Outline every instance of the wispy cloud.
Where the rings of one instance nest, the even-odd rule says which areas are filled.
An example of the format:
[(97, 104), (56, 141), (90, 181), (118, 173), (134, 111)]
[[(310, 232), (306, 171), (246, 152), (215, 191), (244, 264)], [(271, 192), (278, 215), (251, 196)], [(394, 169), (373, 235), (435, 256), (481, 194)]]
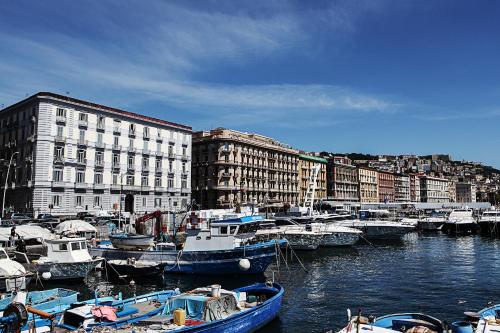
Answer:
[[(156, 2), (150, 7), (140, 7), (133, 3), (119, 1), (108, 7), (88, 2), (81, 16), (68, 31), (60, 30), (31, 31), (15, 36), (8, 33), (0, 34), (0, 40), (6, 49), (0, 56), (0, 67), (10, 80), (0, 80), (1, 97), (13, 103), (12, 96), (40, 90), (72, 91), (75, 96), (90, 95), (102, 98), (112, 95), (124, 105), (123, 99), (133, 98), (135, 102), (159, 101), (167, 106), (189, 110), (199, 116), (191, 121), (203, 126), (210, 122), (219, 121), (227, 124), (258, 123), (288, 118), (294, 120), (277, 122), (277, 126), (318, 126), (318, 117), (338, 115), (351, 112), (395, 112), (401, 105), (390, 99), (361, 92), (345, 87), (323, 84), (296, 84), (285, 82), (271, 84), (217, 83), (199, 79), (201, 73), (229, 65), (242, 66), (262, 58), (285, 56), (288, 49), (307, 46), (311, 36), (297, 13), (287, 10), (288, 3), (277, 3), (281, 10), (263, 15), (232, 8), (226, 10), (202, 9), (170, 3)], [(355, 7), (345, 4), (325, 12), (324, 24), (340, 31), (352, 29)], [(91, 39), (77, 34), (81, 25), (90, 23), (99, 35)], [(369, 8), (364, 1), (362, 8)]]

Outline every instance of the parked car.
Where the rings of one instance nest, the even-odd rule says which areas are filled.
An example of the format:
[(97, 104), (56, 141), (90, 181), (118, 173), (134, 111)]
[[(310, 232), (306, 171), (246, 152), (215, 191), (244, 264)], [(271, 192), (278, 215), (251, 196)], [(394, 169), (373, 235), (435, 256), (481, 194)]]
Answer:
[(31, 220), (29, 217), (24, 214), (20, 213), (13, 213), (11, 216), (11, 221), (17, 224), (24, 223), (22, 222), (27, 222)]
[(94, 216), (94, 215), (88, 212), (78, 212), (77, 215), (77, 219), (84, 220), (87, 218), (93, 218)]
[(37, 218), (37, 222), (60, 222), (58, 218), (50, 214), (45, 214), (46, 213), (42, 214), (38, 214)]

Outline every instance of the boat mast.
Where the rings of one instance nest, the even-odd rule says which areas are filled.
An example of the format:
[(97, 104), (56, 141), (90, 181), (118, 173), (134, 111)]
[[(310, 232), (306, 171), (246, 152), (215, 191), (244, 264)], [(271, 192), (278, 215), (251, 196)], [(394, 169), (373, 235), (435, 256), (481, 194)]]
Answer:
[(303, 208), (308, 210), (308, 215), (312, 217), (313, 211), (314, 199), (317, 181), (317, 177), (319, 173), (321, 168), (321, 164), (314, 164), (312, 168), (311, 169), (311, 173), (309, 177), (307, 190), (305, 196), (303, 204)]

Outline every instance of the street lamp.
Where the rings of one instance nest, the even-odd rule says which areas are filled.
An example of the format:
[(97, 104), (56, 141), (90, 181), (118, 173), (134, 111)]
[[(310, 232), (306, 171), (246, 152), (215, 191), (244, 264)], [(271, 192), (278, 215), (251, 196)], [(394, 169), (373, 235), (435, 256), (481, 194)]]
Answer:
[(121, 173), (120, 176), (120, 185), (119, 202), (119, 216), (118, 227), (121, 231), (121, 218), (122, 204), (122, 200), (123, 182), (123, 176), (127, 174), (125, 173)]
[(6, 195), (7, 186), (10, 170), (12, 162), (14, 156), (20, 152), (15, 152), (11, 155), (9, 163), (6, 177), (5, 182), (4, 190), (3, 194), (2, 211), (2, 218), (4, 215), (4, 211)]

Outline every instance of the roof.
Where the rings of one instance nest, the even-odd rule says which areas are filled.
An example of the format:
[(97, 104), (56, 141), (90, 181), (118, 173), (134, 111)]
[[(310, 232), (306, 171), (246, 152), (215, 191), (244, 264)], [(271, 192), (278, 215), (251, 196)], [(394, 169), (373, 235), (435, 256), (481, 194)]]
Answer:
[(299, 154), (299, 158), (304, 160), (308, 160), (314, 162), (322, 163), (327, 164), (327, 159), (321, 157), (313, 156), (305, 154)]
[(89, 108), (96, 109), (143, 121), (151, 122), (162, 125), (173, 127), (187, 131), (192, 132), (192, 127), (163, 120), (156, 118), (143, 115), (127, 111), (116, 108), (106, 106), (99, 104), (86, 101), (79, 99), (50, 92), (39, 92), (6, 108), (0, 111), (1, 112), (8, 111), (29, 102), (33, 100), (45, 98), (53, 99), (62, 101), (68, 103), (77, 104)]

